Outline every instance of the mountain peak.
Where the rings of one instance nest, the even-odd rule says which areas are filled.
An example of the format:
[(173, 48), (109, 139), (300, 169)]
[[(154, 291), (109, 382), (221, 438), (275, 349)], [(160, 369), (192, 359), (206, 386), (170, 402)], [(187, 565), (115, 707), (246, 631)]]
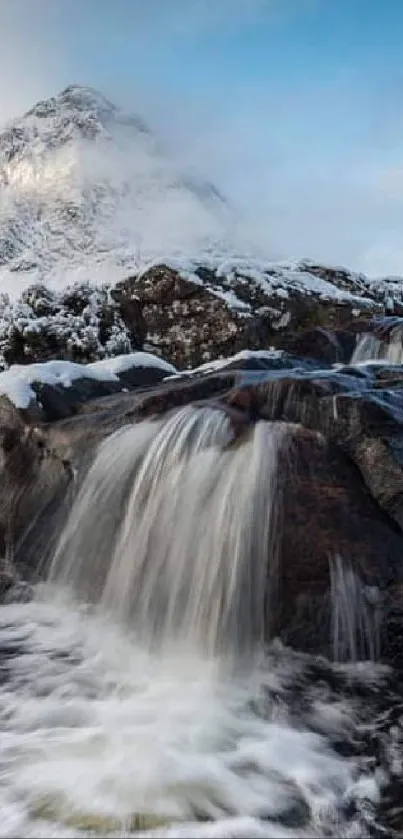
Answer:
[(67, 87), (56, 95), (47, 99), (39, 101), (25, 114), (25, 118), (33, 116), (40, 118), (45, 118), (55, 116), (59, 110), (68, 108), (74, 111), (85, 112), (92, 111), (103, 117), (110, 117), (116, 114), (118, 110), (105, 96), (96, 89), (86, 86), (76, 84), (72, 84)]
[(111, 102), (100, 92), (88, 86), (72, 84), (53, 97), (38, 102), (22, 117), (8, 124), (0, 134), (0, 284), (23, 287), (36, 279), (57, 286), (72, 281), (78, 270), (80, 277), (93, 279), (101, 266), (103, 275), (118, 277), (154, 260), (197, 256), (202, 252), (222, 252), (232, 223), (232, 214), (214, 186), (190, 176), (164, 154), (156, 137), (139, 116), (128, 113)]
[(38, 102), (21, 118), (8, 125), (6, 130), (22, 129), (26, 126), (39, 133), (48, 130), (52, 120), (63, 141), (64, 130), (67, 126), (67, 137), (69, 137), (69, 130), (73, 125), (76, 132), (88, 138), (93, 138), (107, 131), (115, 123), (128, 126), (147, 134), (151, 133), (143, 120), (136, 115), (130, 114), (117, 106), (95, 88), (77, 84), (71, 84), (56, 95)]

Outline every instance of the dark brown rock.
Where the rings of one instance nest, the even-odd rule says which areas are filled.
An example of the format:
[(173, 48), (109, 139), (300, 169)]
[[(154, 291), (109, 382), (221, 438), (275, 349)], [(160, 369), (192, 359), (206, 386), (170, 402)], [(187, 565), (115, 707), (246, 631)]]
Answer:
[(67, 489), (71, 479), (71, 474), (66, 464), (51, 452), (40, 429), (26, 423), (22, 414), (5, 397), (0, 397), (0, 558), (7, 560), (9, 569), (13, 567), (14, 559), (18, 564), (18, 556), (22, 557), (25, 572), (33, 558), (35, 571), (38, 571), (38, 563), (47, 546), (47, 526), (55, 508)]
[(310, 358), (330, 365), (337, 363), (345, 364), (350, 361), (356, 342), (355, 334), (346, 330), (332, 331), (321, 326), (294, 333), (285, 332), (279, 335), (276, 341), (276, 347), (287, 351), (297, 357)]
[(46, 439), (47, 445), (58, 457), (71, 463), (75, 469), (79, 467), (81, 459), (86, 455), (91, 456), (95, 446), (108, 435), (124, 425), (156, 417), (190, 403), (203, 403), (224, 395), (234, 387), (237, 376), (233, 373), (222, 373), (197, 379), (173, 380), (162, 383), (153, 388), (137, 389), (133, 392), (121, 393), (84, 403), (75, 415), (60, 421), (42, 426), (42, 432)]
[(250, 326), (227, 306), (223, 300), (213, 294), (205, 287), (181, 277), (179, 273), (166, 266), (159, 266), (149, 270), (139, 278), (130, 278), (123, 283), (118, 284), (112, 292), (113, 298), (121, 305), (121, 312), (127, 326), (131, 329), (131, 318), (127, 319), (127, 307), (130, 301), (136, 300), (141, 309), (142, 318), (146, 328), (145, 342), (152, 350), (172, 363), (179, 369), (188, 369), (218, 357), (231, 355), (248, 345), (244, 335)]
[[(127, 329), (138, 335), (141, 320), (143, 338), (147, 347), (168, 360), (179, 369), (190, 369), (217, 358), (230, 356), (243, 349), (265, 349), (271, 346), (329, 361), (347, 361), (348, 347), (352, 349), (355, 340), (349, 332), (352, 319), (356, 325), (361, 318), (366, 322), (371, 314), (383, 310), (377, 302), (327, 299), (314, 294), (302, 293), (291, 289), (286, 296), (268, 291), (259, 283), (236, 275), (229, 280), (202, 266), (194, 271), (201, 283), (191, 281), (172, 268), (164, 265), (159, 265), (150, 269), (139, 277), (131, 277), (113, 288), (110, 295), (118, 305)], [(307, 332), (311, 333), (310, 342), (306, 336), (305, 352), (301, 343), (284, 340), (284, 334)], [(340, 337), (324, 337), (326, 330), (340, 330)]]
[(308, 650), (312, 647), (318, 652), (318, 642), (322, 643), (324, 652), (331, 653), (331, 637), (330, 564), (337, 556), (354, 571), (362, 585), (378, 587), (385, 593), (398, 579), (403, 579), (402, 551), (403, 547), (403, 533), (376, 502), (363, 481), (359, 470), (339, 448), (326, 442), (323, 436), (298, 426), (288, 426), (288, 445), (281, 464), (283, 502), (281, 556), (279, 564), (280, 592), (279, 628), (284, 639)]

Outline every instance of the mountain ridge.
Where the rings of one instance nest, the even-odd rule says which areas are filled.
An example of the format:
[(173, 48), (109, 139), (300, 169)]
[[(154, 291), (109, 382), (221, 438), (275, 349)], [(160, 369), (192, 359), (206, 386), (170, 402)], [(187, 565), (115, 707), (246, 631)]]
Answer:
[[(37, 103), (20, 118), (9, 123), (0, 133), (0, 286), (16, 284), (18, 291), (32, 281), (44, 281), (57, 288), (77, 278), (92, 280), (100, 267), (118, 276), (156, 259), (216, 252), (229, 253), (227, 240), (233, 220), (226, 201), (213, 184), (196, 180), (178, 170), (172, 161), (163, 154), (158, 139), (142, 119), (119, 108), (94, 89), (72, 84), (58, 95)], [(28, 282), (17, 278), (16, 274), (30, 274)]]

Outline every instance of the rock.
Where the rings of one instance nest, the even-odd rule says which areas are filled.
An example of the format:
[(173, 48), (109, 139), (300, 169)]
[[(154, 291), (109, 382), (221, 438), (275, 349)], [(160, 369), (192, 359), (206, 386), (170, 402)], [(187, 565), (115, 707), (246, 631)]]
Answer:
[(112, 291), (112, 297), (120, 303), (122, 315), (127, 327), (131, 329), (131, 318), (126, 320), (129, 303), (134, 300), (139, 301), (146, 330), (145, 342), (156, 352), (180, 369), (188, 369), (223, 355), (232, 355), (244, 347), (259, 348), (265, 343), (252, 333), (249, 319), (241, 318), (223, 300), (212, 293), (208, 288), (185, 279), (176, 271), (166, 266), (159, 266), (148, 271), (139, 278), (130, 278)]
[(363, 331), (373, 316), (387, 313), (387, 307), (380, 293), (373, 293), (366, 279), (345, 271), (313, 266), (252, 268), (240, 265), (195, 266), (193, 273), (181, 271), (169, 265), (159, 264), (136, 276), (131, 276), (113, 286), (96, 287), (88, 283), (77, 284), (58, 294), (38, 283), (25, 290), (17, 303), (11, 303), (6, 296), (0, 300), (0, 365), (23, 364), (55, 358), (87, 362), (143, 348), (150, 349), (184, 371), (218, 358), (231, 356), (243, 349), (264, 349), (278, 347), (329, 363), (347, 361), (357, 331)]
[[(329, 360), (347, 361), (348, 347), (352, 349), (355, 338), (341, 340), (352, 320), (352, 301), (347, 298), (337, 299), (292, 288), (282, 294), (283, 288), (261, 283), (251, 277), (246, 278), (239, 274), (228, 276), (203, 267), (197, 268), (192, 280), (167, 265), (157, 265), (138, 277), (131, 277), (116, 286), (111, 292), (112, 299), (120, 306), (120, 312), (128, 331), (138, 334), (139, 310), (144, 327), (144, 341), (156, 352), (181, 369), (190, 369), (217, 358), (230, 356), (244, 349), (265, 349), (270, 346), (288, 349), (292, 353), (300, 354), (300, 347), (283, 341), (284, 332), (298, 333), (319, 329), (310, 340), (311, 349), (304, 354), (315, 357), (320, 346), (319, 358), (326, 360), (323, 347), (326, 342)], [(370, 314), (383, 310), (378, 302), (359, 298), (353, 303), (356, 307), (355, 329), (360, 319), (367, 321)], [(326, 329), (340, 330), (340, 338), (325, 338)], [(333, 351), (328, 352), (333, 342)]]
[(350, 271), (347, 268), (324, 265), (316, 263), (310, 260), (306, 260), (299, 263), (300, 270), (307, 271), (311, 274), (332, 284), (338, 288), (347, 292), (357, 295), (367, 296), (369, 292), (369, 283), (365, 275)]
[(365, 482), (376, 500), (399, 525), (403, 526), (402, 432), (403, 428), (403, 374), (376, 366), (366, 369), (364, 375), (348, 368), (337, 371), (310, 373), (303, 372), (274, 377), (245, 389), (242, 393), (234, 392), (228, 397), (232, 404), (238, 404), (240, 398), (253, 416), (260, 416), (270, 420), (281, 420), (302, 424), (321, 433), (330, 441), (338, 445), (358, 467)]
[(276, 341), (276, 346), (280, 349), (284, 349), (298, 357), (309, 358), (329, 365), (337, 363), (345, 364), (349, 362), (354, 351), (356, 340), (354, 332), (346, 330), (332, 330), (320, 327), (305, 329), (300, 332), (292, 333), (287, 332), (280, 335)]
[[(289, 426), (287, 451), (281, 462), (283, 508), (281, 524), (282, 534), (279, 564), (279, 599), (278, 630), (284, 641), (307, 651), (321, 652), (332, 657), (332, 603), (329, 592), (331, 586), (330, 567), (337, 557), (355, 574), (361, 587), (380, 589), (380, 597), (403, 578), (402, 550), (403, 546), (403, 532), (375, 501), (355, 465), (336, 445), (327, 442), (321, 435), (298, 426)], [(384, 660), (389, 659), (390, 654), (385, 643), (382, 650)], [(369, 613), (374, 613), (374, 608), (368, 606)]]
[(138, 389), (133, 392), (116, 394), (109, 397), (88, 402), (80, 407), (80, 411), (75, 415), (55, 423), (50, 423), (42, 427), (42, 433), (46, 440), (46, 445), (62, 460), (71, 464), (74, 470), (78, 469), (82, 458), (86, 455), (91, 456), (95, 446), (108, 435), (124, 425), (161, 415), (191, 402), (200, 402), (211, 401), (230, 392), (233, 388), (236, 380), (236, 374), (229, 372), (206, 376), (197, 379), (173, 380), (164, 382), (152, 389)]
[(49, 450), (41, 430), (27, 423), (22, 414), (5, 397), (0, 398), (0, 556), (9, 558), (10, 583), (14, 581), (12, 561), (18, 563), (21, 558), (25, 575), (32, 562), (31, 573), (38, 573), (38, 564), (50, 547), (47, 543), (47, 527), (65, 495), (72, 477), (65, 463)]
[(167, 374), (161, 367), (148, 365), (143, 367), (134, 365), (117, 374), (117, 380), (105, 380), (84, 377), (75, 379), (68, 388), (61, 385), (52, 385), (40, 382), (33, 383), (32, 388), (37, 396), (38, 404), (31, 407), (30, 413), (35, 419), (48, 422), (66, 418), (72, 416), (83, 408), (86, 403), (128, 390), (151, 387), (163, 381)]

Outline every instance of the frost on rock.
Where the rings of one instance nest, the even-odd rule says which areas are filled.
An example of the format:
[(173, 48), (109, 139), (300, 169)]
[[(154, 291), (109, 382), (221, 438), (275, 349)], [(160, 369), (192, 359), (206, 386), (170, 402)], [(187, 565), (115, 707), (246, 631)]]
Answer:
[(131, 352), (137, 346), (120, 316), (118, 306), (111, 300), (108, 289), (104, 287), (97, 288), (86, 284), (69, 287), (61, 293), (53, 292), (43, 285), (37, 284), (26, 289), (18, 302), (11, 302), (7, 295), (0, 296), (0, 366), (3, 370), (11, 364), (25, 364), (56, 358), (78, 362), (90, 362)]
[(158, 263), (117, 283), (94, 285), (88, 282), (72, 285), (61, 291), (52, 290), (43, 283), (27, 287), (16, 302), (3, 295), (0, 299), (0, 363), (4, 369), (11, 364), (23, 364), (54, 359), (88, 362), (129, 353), (134, 350), (147, 349), (170, 362), (179, 370), (191, 369), (218, 358), (226, 358), (245, 350), (266, 350), (270, 347), (283, 347), (282, 335), (314, 328), (339, 330), (347, 329), (353, 318), (357, 327), (375, 314), (385, 314), (385, 305), (351, 277), (350, 291), (343, 285), (339, 288), (327, 269), (325, 278), (290, 265), (246, 263), (241, 260), (223, 261), (210, 259), (206, 264), (187, 261)]

